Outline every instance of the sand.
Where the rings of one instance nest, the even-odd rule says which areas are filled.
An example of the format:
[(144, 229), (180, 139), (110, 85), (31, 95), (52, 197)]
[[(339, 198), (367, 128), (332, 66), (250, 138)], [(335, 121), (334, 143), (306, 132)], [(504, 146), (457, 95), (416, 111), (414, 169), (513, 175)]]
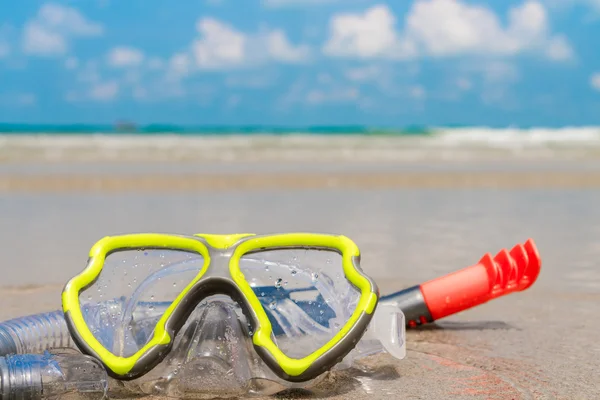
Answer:
[(103, 235), (134, 231), (193, 232), (263, 232), (307, 230), (345, 233), (358, 243), (363, 253), (363, 268), (379, 282), (383, 293), (416, 284), (477, 262), (482, 255), (534, 238), (544, 261), (540, 278), (530, 290), (502, 298), (408, 333), (408, 358), (398, 361), (385, 354), (363, 361), (371, 367), (368, 372), (353, 370), (334, 374), (312, 393), (284, 393), (277, 398), (388, 399), (600, 399), (598, 320), (600, 301), (600, 209), (600, 172), (592, 169), (522, 167), (512, 170), (462, 168), (401, 170), (384, 167), (378, 169), (356, 166), (326, 173), (310, 170), (265, 167), (263, 172), (237, 170), (226, 174), (191, 171), (181, 174), (157, 172), (150, 174), (119, 166), (117, 172), (91, 171), (79, 174), (41, 168), (25, 173), (18, 168), (0, 173), (0, 213), (3, 260), (0, 317), (4, 319), (60, 308), (60, 291), (66, 279), (83, 269), (89, 247)]
[(254, 174), (243, 173), (237, 174), (190, 174), (173, 176), (168, 174), (117, 176), (92, 174), (83, 176), (62, 175), (38, 176), (18, 176), (12, 175), (0, 177), (0, 191), (10, 193), (19, 192), (42, 193), (89, 192), (105, 193), (134, 192), (162, 192), (237, 190), (259, 190), (332, 189), (358, 189), (365, 190), (399, 188), (417, 189), (436, 188), (460, 189), (465, 188), (500, 188), (505, 189), (528, 188), (600, 188), (600, 172), (439, 172), (435, 172), (353, 173), (336, 173), (330, 174), (316, 173), (276, 173)]

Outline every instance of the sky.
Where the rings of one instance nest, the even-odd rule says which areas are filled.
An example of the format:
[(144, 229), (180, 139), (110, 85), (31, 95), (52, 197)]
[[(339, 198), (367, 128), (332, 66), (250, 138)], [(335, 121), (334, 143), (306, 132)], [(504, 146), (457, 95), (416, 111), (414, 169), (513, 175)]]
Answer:
[(189, 125), (277, 125), (281, 126), (334, 125), (402, 126), (413, 125), (543, 126), (554, 127), (600, 125), (600, 0), (514, 0), (492, 1), (458, 0), (376, 1), (356, 0), (181, 0), (174, 1), (138, 0), (96, 0), (16, 1), (0, 0), (0, 123), (64, 124), (69, 123), (105, 124), (123, 120), (141, 124), (155, 123)]

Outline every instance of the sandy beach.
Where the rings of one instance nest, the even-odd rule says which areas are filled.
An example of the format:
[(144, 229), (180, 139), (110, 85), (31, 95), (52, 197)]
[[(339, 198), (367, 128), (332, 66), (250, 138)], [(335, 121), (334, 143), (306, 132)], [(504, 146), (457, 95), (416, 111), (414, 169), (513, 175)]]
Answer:
[(184, 164), (167, 167), (131, 165), (49, 164), (3, 164), (0, 168), (0, 236), (3, 258), (0, 319), (59, 309), (62, 284), (84, 267), (90, 245), (103, 236), (115, 233), (156, 231), (186, 233), (204, 233), (308, 231), (343, 233), (357, 241), (363, 253), (362, 268), (379, 282), (383, 294), (413, 285), (477, 262), (487, 252), (494, 253), (534, 237), (543, 261), (541, 277), (530, 290), (502, 298), (424, 328), (408, 332), (408, 356), (400, 362), (385, 354), (363, 360), (371, 369), (336, 372), (311, 393), (287, 392), (276, 398), (381, 399), (600, 399), (597, 370), (600, 348), (597, 343), (600, 272), (597, 262), (600, 251), (600, 169), (576, 164), (533, 163), (496, 168), (487, 164), (455, 164), (430, 168), (409, 164), (398, 165), (370, 164), (289, 165), (284, 162), (221, 168)]

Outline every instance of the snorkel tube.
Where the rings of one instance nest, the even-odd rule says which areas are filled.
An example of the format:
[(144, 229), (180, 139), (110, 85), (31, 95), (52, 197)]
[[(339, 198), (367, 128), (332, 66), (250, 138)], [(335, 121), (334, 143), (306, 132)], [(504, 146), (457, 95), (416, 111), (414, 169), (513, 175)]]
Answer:
[(541, 259), (533, 239), (529, 239), (523, 244), (518, 244), (509, 251), (504, 248), (493, 257), (490, 253), (485, 254), (478, 263), (449, 274), (380, 298), (380, 303), (395, 303), (404, 313), (407, 327), (412, 328), (432, 322), (477, 306), (492, 300), (512, 293), (526, 290), (536, 281), (541, 269)]

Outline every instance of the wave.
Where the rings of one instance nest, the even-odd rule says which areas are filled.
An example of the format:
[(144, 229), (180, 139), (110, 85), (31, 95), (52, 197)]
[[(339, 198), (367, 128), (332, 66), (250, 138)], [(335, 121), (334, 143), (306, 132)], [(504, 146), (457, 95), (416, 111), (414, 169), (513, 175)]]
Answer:
[(333, 134), (319, 134), (301, 131), (278, 134), (259, 132), (250, 135), (246, 133), (233, 133), (225, 135), (181, 134), (163, 132), (149, 135), (139, 134), (118, 134), (102, 132), (83, 134), (38, 132), (0, 135), (0, 160), (19, 161), (34, 159), (91, 161), (96, 160), (152, 160), (165, 161), (182, 160), (211, 161), (310, 160), (333, 161), (341, 160), (356, 161), (408, 161), (428, 159), (460, 160), (499, 157), (544, 158), (566, 157), (571, 159), (581, 157), (600, 157), (600, 127), (579, 127), (555, 129), (542, 128), (520, 129), (494, 129), (483, 127), (463, 128), (432, 128), (425, 131), (399, 134), (381, 133), (359, 134), (340, 131)]

